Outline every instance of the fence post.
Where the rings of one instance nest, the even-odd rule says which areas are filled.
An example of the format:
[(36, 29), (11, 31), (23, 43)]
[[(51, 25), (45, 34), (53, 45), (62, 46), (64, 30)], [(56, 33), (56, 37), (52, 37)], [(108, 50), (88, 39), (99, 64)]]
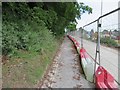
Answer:
[(95, 74), (97, 61), (97, 56), (98, 58), (99, 63), (98, 61), (99, 65), (101, 65), (100, 58), (100, 32), (101, 24), (99, 22), (99, 18), (97, 21), (97, 38), (96, 51), (95, 59), (94, 72), (93, 78), (95, 78)]
[(101, 25), (99, 22), (99, 18), (98, 20), (98, 26), (97, 24), (98, 32), (98, 52), (99, 56), (98, 61), (99, 59), (99, 63), (101, 66), (100, 57), (100, 33), (101, 29), (100, 31)]

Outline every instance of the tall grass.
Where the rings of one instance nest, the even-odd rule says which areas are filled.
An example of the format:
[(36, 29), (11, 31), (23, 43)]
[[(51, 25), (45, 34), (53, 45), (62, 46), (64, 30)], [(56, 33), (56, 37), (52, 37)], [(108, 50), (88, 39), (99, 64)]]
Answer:
[[(43, 26), (34, 22), (20, 22), (20, 24), (18, 20), (18, 22), (11, 22), (3, 23), (3, 33), (5, 34), (3, 38), (4, 38), (5, 46), (4, 48), (9, 49), (9, 46), (12, 52), (8, 53), (9, 58), (6, 62), (2, 69), (3, 81), (3, 88), (12, 88), (17, 87), (15, 88), (29, 87), (31, 88), (36, 86), (36, 85), (41, 78), (45, 71), (47, 67), (51, 62), (58, 48), (59, 44), (59, 40), (57, 40), (49, 30), (43, 25)], [(8, 37), (4, 37), (7, 35), (8, 35)], [(5, 42), (6, 40), (9, 42)], [(15, 47), (18, 45), (19, 47)], [(21, 46), (19, 46), (20, 44)], [(22, 38), (19, 38), (20, 37)], [(20, 41), (21, 40), (23, 41)]]

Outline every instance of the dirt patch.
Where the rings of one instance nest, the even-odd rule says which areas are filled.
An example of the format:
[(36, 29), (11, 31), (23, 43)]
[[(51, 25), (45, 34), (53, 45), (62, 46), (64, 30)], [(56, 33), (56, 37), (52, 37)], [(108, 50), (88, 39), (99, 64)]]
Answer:
[(5, 65), (8, 61), (9, 63), (9, 59), (8, 56), (3, 55), (2, 58), (2, 65)]

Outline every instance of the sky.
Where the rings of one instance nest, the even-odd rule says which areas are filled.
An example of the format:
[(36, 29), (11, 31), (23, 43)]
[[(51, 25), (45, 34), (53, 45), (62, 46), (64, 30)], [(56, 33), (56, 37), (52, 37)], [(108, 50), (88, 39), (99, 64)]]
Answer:
[[(76, 0), (79, 2), (83, 2), (84, 4), (89, 6), (92, 7), (93, 11), (92, 10), (92, 14), (90, 14), (86, 13), (82, 15), (80, 20), (77, 20), (78, 24), (77, 23), (77, 28), (81, 27), (95, 20), (100, 16), (101, 16), (101, 1), (102, 1), (102, 15), (103, 15), (113, 10), (118, 8), (118, 3), (120, 0), (80, 0)], [(108, 16), (107, 16), (104, 18), (102, 18), (102, 27), (105, 28), (110, 28), (114, 26), (114, 28), (119, 27), (115, 24), (118, 24), (118, 12), (116, 12), (112, 14)], [(89, 29), (91, 26), (91, 29), (94, 25), (94, 28), (96, 28), (95, 25), (96, 27), (97, 23), (94, 24), (89, 26)], [(87, 26), (86, 28), (88, 28)]]

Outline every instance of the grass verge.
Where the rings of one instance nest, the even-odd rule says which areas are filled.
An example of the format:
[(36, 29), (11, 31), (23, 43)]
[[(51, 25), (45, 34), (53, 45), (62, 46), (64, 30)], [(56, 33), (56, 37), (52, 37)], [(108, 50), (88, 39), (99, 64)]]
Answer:
[(3, 83), (3, 88), (32, 88), (36, 87), (36, 85), (42, 77), (46, 69), (46, 68), (51, 62), (55, 54), (59, 47), (60, 43), (60, 41), (59, 40), (54, 43), (54, 47), (49, 46), (47, 50), (43, 50), (42, 53), (41, 55), (41, 53), (39, 54), (34, 52), (18, 51), (18, 52), (17, 56), (15, 56), (11, 58), (8, 60), (7, 60), (6, 64), (2, 66)]

